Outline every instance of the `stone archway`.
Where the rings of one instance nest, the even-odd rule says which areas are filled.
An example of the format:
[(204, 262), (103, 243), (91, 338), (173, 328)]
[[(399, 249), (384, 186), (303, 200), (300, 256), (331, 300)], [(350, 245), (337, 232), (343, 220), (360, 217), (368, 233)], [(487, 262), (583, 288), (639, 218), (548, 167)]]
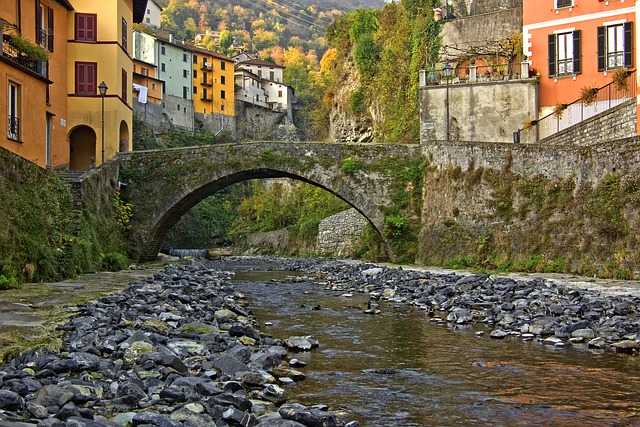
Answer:
[(130, 151), (129, 140), (130, 139), (129, 134), (129, 127), (126, 121), (122, 120), (120, 124), (119, 135), (119, 147), (118, 152), (126, 152)]
[(69, 170), (82, 170), (87, 171), (94, 167), (96, 163), (96, 133), (91, 127), (84, 125), (73, 128), (69, 135), (70, 147), (70, 155)]

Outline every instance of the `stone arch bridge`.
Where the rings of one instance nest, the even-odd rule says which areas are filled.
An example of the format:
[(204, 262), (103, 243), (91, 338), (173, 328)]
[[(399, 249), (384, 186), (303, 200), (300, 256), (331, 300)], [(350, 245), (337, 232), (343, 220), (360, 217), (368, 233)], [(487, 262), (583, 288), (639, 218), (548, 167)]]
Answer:
[(118, 159), (120, 181), (125, 184), (125, 197), (132, 206), (132, 223), (131, 240), (134, 252), (140, 260), (148, 260), (156, 257), (167, 232), (181, 216), (203, 199), (232, 184), (251, 179), (278, 178), (292, 178), (320, 187), (334, 194), (359, 211), (383, 237), (389, 256), (393, 259), (394, 255), (390, 239), (384, 229), (386, 215), (399, 211), (395, 205), (402, 192), (421, 192), (421, 188), (414, 188), (402, 173), (421, 158), (419, 145), (267, 142), (254, 142), (120, 153)]

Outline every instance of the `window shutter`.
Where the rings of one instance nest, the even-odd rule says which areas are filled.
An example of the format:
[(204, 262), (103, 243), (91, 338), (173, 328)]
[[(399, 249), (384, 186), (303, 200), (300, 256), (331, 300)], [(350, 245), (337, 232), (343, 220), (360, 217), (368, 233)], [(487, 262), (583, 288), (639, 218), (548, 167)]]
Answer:
[(44, 40), (43, 39), (42, 33), (43, 25), (42, 18), (43, 10), (43, 6), (38, 3), (40, 2), (36, 2), (37, 6), (36, 13), (36, 44), (41, 45)]
[(54, 50), (54, 11), (52, 8), (48, 8), (48, 38), (47, 42), (48, 50), (51, 52), (55, 51)]
[(556, 76), (556, 38), (555, 34), (550, 34), (548, 37), (548, 60), (549, 76), (550, 78)]
[(76, 62), (75, 66), (76, 74), (75, 89), (76, 95), (95, 95), (97, 90), (97, 63)]
[(581, 74), (581, 30), (577, 30), (573, 32), (573, 74)]
[(123, 17), (122, 22), (122, 40), (123, 50), (128, 51), (127, 43), (128, 37), (127, 22)]
[(630, 68), (628, 67), (633, 67), (633, 22), (626, 22), (624, 25), (624, 57), (625, 67)]
[(86, 21), (85, 28), (85, 40), (90, 40), (95, 41), (97, 40), (96, 33), (96, 16), (94, 15), (87, 15), (86, 18), (85, 23)]
[(76, 95), (85, 93), (85, 68), (83, 63), (76, 63), (76, 74), (75, 91)]
[(606, 36), (605, 38), (606, 31), (606, 27), (597, 27), (597, 47), (598, 67), (598, 71), (604, 71), (606, 67)]
[(82, 15), (78, 14), (76, 14), (76, 23), (75, 36), (76, 40), (85, 40), (86, 38), (86, 17)]
[(127, 81), (127, 73), (125, 69), (122, 69), (122, 98), (125, 104), (127, 103), (128, 84)]

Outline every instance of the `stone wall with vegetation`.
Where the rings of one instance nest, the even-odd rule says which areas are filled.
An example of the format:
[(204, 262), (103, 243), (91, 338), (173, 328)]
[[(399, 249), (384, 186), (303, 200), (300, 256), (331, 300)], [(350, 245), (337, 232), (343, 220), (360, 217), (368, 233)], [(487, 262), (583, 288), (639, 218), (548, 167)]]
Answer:
[(533, 271), (561, 271), (620, 278), (631, 278), (640, 267), (640, 256), (637, 251), (640, 234), (636, 225), (640, 214), (640, 180), (636, 172), (640, 166), (640, 139), (631, 138), (579, 147), (572, 145), (508, 144), (475, 144), (461, 143), (424, 145), (424, 155), (429, 161), (424, 173), (422, 230), (420, 235), (418, 260), (422, 263), (464, 267), (479, 267)]
[(322, 255), (337, 257), (353, 257), (362, 239), (367, 222), (365, 218), (355, 209), (350, 209), (335, 214), (322, 220), (319, 225), (316, 243), (316, 252)]
[(106, 183), (96, 175), (77, 191), (86, 195), (83, 211), (78, 210), (80, 206), (74, 204), (74, 196), (69, 186), (54, 173), (43, 169), (5, 150), (0, 148), (0, 200), (4, 210), (0, 218), (0, 288), (26, 281), (53, 280), (73, 276), (86, 271), (96, 271), (101, 268), (106, 254), (124, 250), (123, 240), (115, 214), (117, 207), (115, 191), (107, 191), (108, 186), (115, 190), (113, 179), (109, 178)]

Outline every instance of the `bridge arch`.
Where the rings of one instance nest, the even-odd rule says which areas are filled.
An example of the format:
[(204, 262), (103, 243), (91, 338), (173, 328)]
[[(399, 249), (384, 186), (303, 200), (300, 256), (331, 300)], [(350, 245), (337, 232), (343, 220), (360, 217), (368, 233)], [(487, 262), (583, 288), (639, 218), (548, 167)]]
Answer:
[[(298, 180), (322, 188), (343, 200), (361, 213), (382, 236), (389, 256), (394, 259), (392, 247), (384, 232), (385, 212), (393, 203), (389, 194), (392, 179), (373, 167), (381, 158), (397, 156), (408, 159), (415, 159), (417, 147), (404, 145), (361, 145), (317, 143), (262, 142), (256, 143), (222, 144), (218, 145), (168, 150), (154, 150), (124, 153), (119, 154), (120, 168), (120, 180), (126, 184), (126, 197), (132, 205), (132, 226), (131, 239), (134, 254), (142, 261), (155, 258), (167, 232), (184, 214), (203, 199), (230, 185), (251, 179), (288, 178)], [(363, 169), (346, 172), (340, 166), (348, 157)]]

